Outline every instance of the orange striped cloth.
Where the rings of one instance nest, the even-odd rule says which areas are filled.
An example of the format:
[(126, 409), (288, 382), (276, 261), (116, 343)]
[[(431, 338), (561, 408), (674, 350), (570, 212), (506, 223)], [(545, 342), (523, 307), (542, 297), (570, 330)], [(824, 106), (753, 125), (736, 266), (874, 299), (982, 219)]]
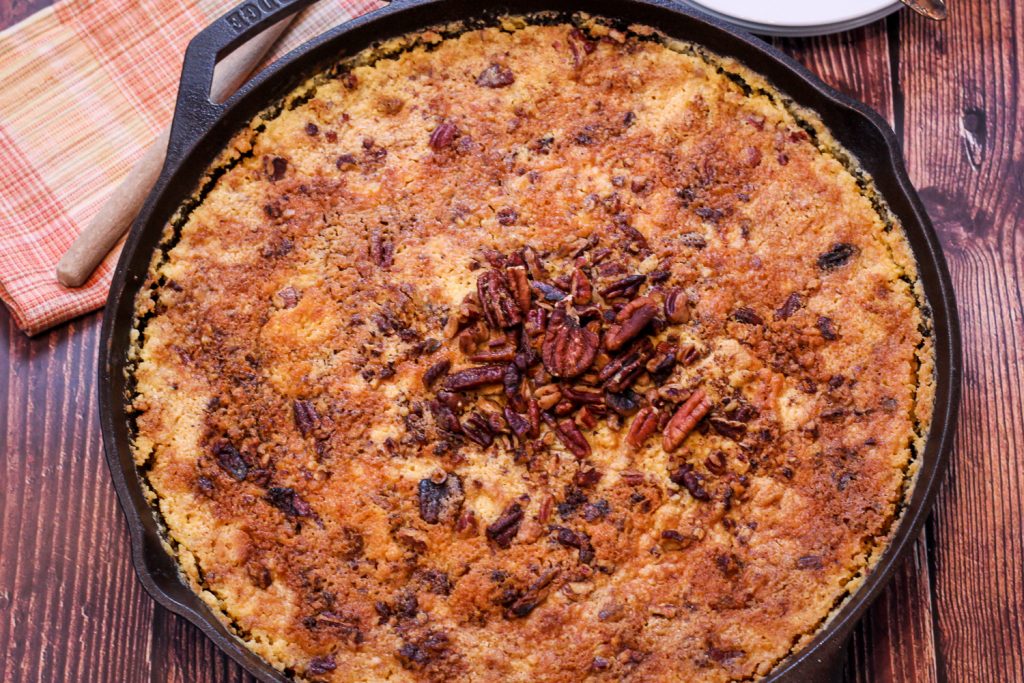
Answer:
[[(120, 247), (110, 254), (84, 287), (67, 290), (56, 281), (55, 264), (149, 144), (171, 120), (183, 53), (192, 35), (237, 4), (239, 0), (132, 0), (63, 0), (0, 33), (0, 296), (10, 309), (19, 328), (31, 335), (104, 305)], [(383, 5), (376, 0), (321, 0), (298, 17), (267, 59), (273, 59), (335, 25)]]

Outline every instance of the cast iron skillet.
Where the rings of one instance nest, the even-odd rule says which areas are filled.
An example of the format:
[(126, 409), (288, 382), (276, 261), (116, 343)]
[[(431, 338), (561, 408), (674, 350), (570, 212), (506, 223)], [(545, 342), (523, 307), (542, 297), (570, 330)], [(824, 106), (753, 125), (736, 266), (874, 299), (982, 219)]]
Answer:
[(144, 498), (129, 446), (131, 437), (125, 397), (131, 386), (125, 376), (133, 317), (133, 303), (168, 218), (194, 190), (205, 170), (233, 134), (260, 111), (324, 66), (359, 51), (379, 39), (408, 33), (443, 22), (510, 12), (585, 10), (596, 15), (653, 26), (676, 38), (696, 42), (721, 55), (734, 57), (761, 73), (798, 103), (818, 113), (839, 141), (859, 159), (902, 224), (914, 251), (932, 317), (937, 385), (933, 425), (922, 454), (918, 480), (887, 550), (860, 587), (809, 644), (774, 670), (768, 681), (828, 681), (841, 674), (846, 638), (913, 543), (929, 511), (950, 454), (960, 399), (961, 361), (959, 323), (949, 274), (931, 223), (906, 174), (896, 136), (876, 113), (825, 85), (796, 62), (752, 36), (729, 28), (712, 18), (662, 0), (529, 0), (504, 3), (499, 0), (399, 0), (387, 7), (337, 27), (303, 45), (260, 73), (224, 104), (211, 103), (208, 98), (216, 59), (264, 28), (310, 4), (313, 0), (250, 0), (213, 23), (192, 40), (186, 53), (166, 162), (159, 180), (132, 228), (116, 269), (103, 323), (99, 370), (101, 425), (107, 461), (130, 534), (134, 567), (143, 585), (158, 603), (192, 622), (241, 665), (264, 682), (287, 679), (245, 648), (179, 577), (176, 561), (164, 550), (153, 510)]

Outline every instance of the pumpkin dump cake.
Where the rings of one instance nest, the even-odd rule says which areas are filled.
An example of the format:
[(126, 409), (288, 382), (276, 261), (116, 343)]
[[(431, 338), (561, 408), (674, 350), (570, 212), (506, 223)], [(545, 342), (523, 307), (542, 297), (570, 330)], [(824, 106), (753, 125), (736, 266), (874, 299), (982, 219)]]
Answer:
[(898, 519), (931, 414), (933, 368), (925, 304), (905, 236), (865, 178), (817, 121), (739, 65), (638, 27), (621, 30), (578, 16), (418, 34), (381, 46), (310, 80), (236, 136), (198, 192), (171, 222), (140, 298), (132, 371), (136, 460), (186, 580), (251, 650), (296, 679), (336, 681), (744, 680), (763, 676), (810, 639), (871, 569)]

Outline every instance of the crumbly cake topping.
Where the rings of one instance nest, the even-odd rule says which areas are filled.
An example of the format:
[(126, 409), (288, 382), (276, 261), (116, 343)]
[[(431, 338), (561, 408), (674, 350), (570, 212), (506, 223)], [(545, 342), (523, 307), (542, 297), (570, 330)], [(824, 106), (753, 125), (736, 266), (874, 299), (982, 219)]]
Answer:
[(507, 21), (502, 27), (419, 36), (400, 52), (316, 79), (237, 137), (208, 189), (172, 229), (140, 298), (135, 384), (136, 457), (188, 581), (250, 648), (290, 675), (307, 680), (743, 680), (765, 675), (816, 632), (884, 547), (913, 473), (913, 455), (930, 419), (931, 353), (913, 261), (902, 233), (870, 198), (869, 183), (844, 166), (826, 131), (797, 116), (755, 76), (694, 49), (604, 27)]

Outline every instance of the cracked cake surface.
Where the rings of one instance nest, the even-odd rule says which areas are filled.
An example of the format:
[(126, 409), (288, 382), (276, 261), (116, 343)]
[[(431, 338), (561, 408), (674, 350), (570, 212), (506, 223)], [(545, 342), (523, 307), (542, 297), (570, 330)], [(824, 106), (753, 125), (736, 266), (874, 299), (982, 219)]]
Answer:
[(386, 54), (367, 55), (308, 82), (237, 135), (202, 193), (174, 222), (137, 301), (137, 340), (132, 366), (135, 458), (185, 579), (250, 649), (297, 679), (333, 681), (752, 680), (765, 675), (810, 639), (869, 572), (897, 523), (931, 414), (933, 368), (925, 305), (906, 238), (864, 176), (820, 124), (742, 66), (640, 27), (618, 30), (596, 21), (538, 23), (509, 17), (500, 26), (408, 37)]

